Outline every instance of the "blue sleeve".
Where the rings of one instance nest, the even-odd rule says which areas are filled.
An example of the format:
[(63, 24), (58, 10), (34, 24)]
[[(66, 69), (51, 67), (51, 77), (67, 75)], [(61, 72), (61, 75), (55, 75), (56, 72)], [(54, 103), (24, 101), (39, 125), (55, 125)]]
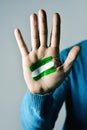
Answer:
[(65, 99), (67, 94), (69, 84), (68, 81), (68, 76), (61, 85), (53, 91), (49, 93), (41, 95), (37, 94), (33, 94), (28, 90), (23, 99), (21, 110), (21, 119), (24, 130), (52, 130), (55, 124), (55, 122), (58, 116), (58, 114)]

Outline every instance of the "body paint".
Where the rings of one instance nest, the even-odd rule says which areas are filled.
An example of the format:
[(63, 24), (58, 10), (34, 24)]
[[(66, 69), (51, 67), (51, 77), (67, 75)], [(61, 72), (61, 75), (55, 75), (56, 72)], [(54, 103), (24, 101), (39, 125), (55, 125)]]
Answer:
[(51, 60), (53, 59), (52, 56), (48, 56), (50, 57), (47, 57), (43, 59), (42, 59), (35, 63), (30, 66), (30, 69), (32, 73), (32, 78), (37, 81), (38, 80), (42, 78), (42, 77), (52, 73), (56, 71), (56, 67), (54, 67), (54, 62)]

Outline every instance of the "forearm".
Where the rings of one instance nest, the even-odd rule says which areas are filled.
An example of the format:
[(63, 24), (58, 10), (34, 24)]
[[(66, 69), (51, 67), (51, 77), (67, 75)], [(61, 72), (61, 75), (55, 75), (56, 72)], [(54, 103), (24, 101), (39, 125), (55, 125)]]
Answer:
[(65, 82), (62, 82), (64, 83), (59, 86), (61, 87), (59, 87), (52, 92), (45, 94), (41, 95), (37, 94), (33, 94), (28, 91), (27, 92), (24, 97), (21, 109), (21, 118), (24, 129), (25, 130), (52, 130), (54, 126), (56, 120), (59, 112), (65, 99), (67, 92), (68, 86), (65, 86)]
[(52, 118), (52, 108), (53, 104), (52, 106), (53, 102), (52, 93), (50, 93), (42, 95), (36, 95), (32, 94), (28, 91), (25, 96), (23, 100), (22, 106), (21, 109), (21, 118), (24, 129), (25, 130), (47, 130), (45, 129), (50, 130), (52, 130), (52, 124), (51, 120)]

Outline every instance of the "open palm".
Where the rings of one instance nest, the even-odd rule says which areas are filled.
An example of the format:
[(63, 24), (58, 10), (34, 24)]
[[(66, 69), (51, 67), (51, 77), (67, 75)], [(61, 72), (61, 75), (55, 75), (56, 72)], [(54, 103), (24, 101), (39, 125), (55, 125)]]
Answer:
[[(60, 34), (60, 17), (58, 13), (55, 13), (53, 17), (53, 25), (51, 35), (50, 45), (48, 47), (47, 42), (47, 19), (46, 14), (44, 10), (39, 10), (39, 14), (38, 18), (36, 14), (32, 14), (30, 17), (31, 29), (31, 36), (32, 46), (32, 50), (30, 53), (24, 41), (21, 33), (19, 29), (15, 29), (15, 36), (21, 53), (22, 57), (23, 68), (24, 78), (27, 85), (29, 89), (32, 93), (44, 93), (48, 92), (57, 87), (60, 85), (69, 72), (73, 64), (73, 63), (77, 56), (80, 50), (80, 47), (76, 46), (77, 47), (72, 48), (68, 55), (68, 56), (64, 64), (61, 64), (61, 61), (59, 53)], [(46, 57), (50, 57), (48, 56), (52, 56), (54, 64), (55, 68), (56, 66), (56, 70), (55, 72), (43, 77), (37, 81), (33, 80), (32, 75), (32, 73), (29, 68), (30, 68), (31, 65)]]

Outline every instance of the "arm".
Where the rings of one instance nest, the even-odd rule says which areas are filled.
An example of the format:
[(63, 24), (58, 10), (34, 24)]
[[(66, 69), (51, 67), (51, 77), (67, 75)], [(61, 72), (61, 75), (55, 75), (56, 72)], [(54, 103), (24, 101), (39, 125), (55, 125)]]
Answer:
[[(23, 125), (25, 130), (51, 130), (52, 128), (52, 124), (54, 124), (53, 119), (53, 113), (52, 113), (55, 109), (54, 105), (55, 107), (56, 102), (55, 102), (53, 94), (56, 88), (60, 89), (58, 87), (64, 80), (68, 74), (73, 64), (73, 63), (77, 56), (80, 50), (80, 48), (76, 46), (77, 47), (72, 48), (67, 57), (67, 58), (63, 64), (61, 62), (59, 54), (60, 31), (60, 18), (58, 14), (56, 13), (54, 14), (53, 19), (53, 26), (52, 30), (51, 39), (49, 47), (47, 45), (47, 20), (45, 11), (41, 10), (39, 12), (39, 32), (38, 29), (38, 19), (36, 14), (32, 14), (30, 18), (31, 26), (31, 34), (32, 46), (32, 50), (30, 53), (24, 41), (20, 31), (17, 28), (15, 31), (16, 40), (17, 40), (20, 51), (22, 55), (23, 70), (24, 76), (25, 81), (28, 87), (28, 91), (25, 96), (23, 101), (21, 114), (22, 116)], [(47, 72), (39, 76), (39, 80), (38, 78), (34, 79), (35, 77), (32, 76), (32, 72), (33, 73), (30, 69), (30, 68), (33, 64), (36, 68), (36, 63), (41, 64), (42, 60), (45, 58), (49, 57), (50, 55), (52, 58), (52, 62), (53, 66), (49, 74), (47, 70)], [(39, 69), (39, 73), (42, 74), (41, 69)], [(37, 74), (36, 72), (33, 74)], [(45, 69), (47, 68), (46, 66)]]
[[(38, 130), (36, 129), (41, 130), (52, 130), (53, 127), (54, 129), (55, 122), (58, 116), (60, 110), (65, 99), (66, 99), (67, 91), (68, 93), (69, 84), (68, 75), (67, 77), (60, 86), (53, 91), (49, 92), (51, 93), (41, 94), (33, 94), (28, 90), (25, 95), (23, 99), (22, 105), (21, 108), (21, 118), (24, 129), (25, 130)], [(61, 59), (62, 63), (64, 62), (67, 54), (65, 54), (65, 50), (62, 54), (61, 52)]]
[(51, 118), (49, 117), (53, 117), (49, 114), (53, 114), (51, 112), (53, 102), (52, 93), (45, 94), (43, 95), (35, 94), (35, 95), (30, 92), (31, 91), (26, 91), (28, 92), (26, 93), (22, 103), (21, 112), (21, 118), (24, 129), (25, 130), (50, 130), (52, 129)]

